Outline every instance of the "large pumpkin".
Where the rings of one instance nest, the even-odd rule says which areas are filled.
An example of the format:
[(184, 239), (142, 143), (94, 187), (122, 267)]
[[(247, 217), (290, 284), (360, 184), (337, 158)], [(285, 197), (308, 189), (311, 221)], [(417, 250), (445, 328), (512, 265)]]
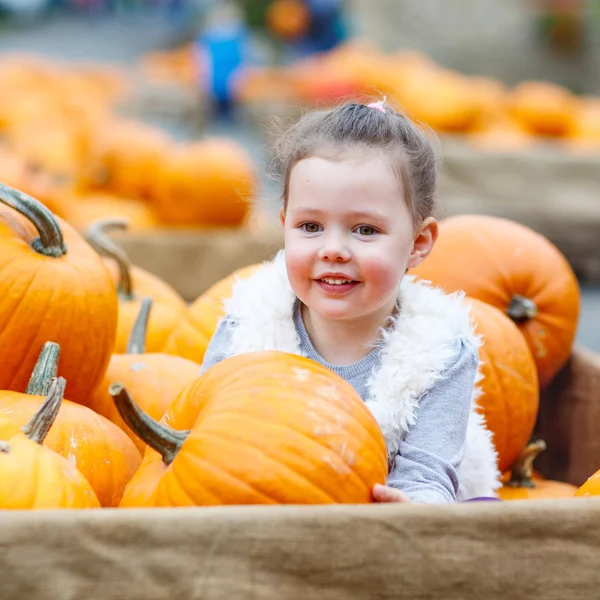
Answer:
[(139, 411), (122, 385), (114, 384), (111, 391), (125, 420), (153, 449), (146, 452), (142, 465), (126, 489), (121, 506), (187, 506), (194, 505), (370, 503), (373, 484), (385, 482), (388, 470), (387, 452), (383, 436), (372, 414), (351, 385), (326, 368), (306, 358), (274, 351), (248, 353), (227, 359), (214, 366), (181, 393), (171, 406), (160, 425)]
[(527, 445), (517, 459), (513, 466), (510, 474), (498, 492), (499, 497), (504, 500), (529, 500), (550, 499), (574, 497), (577, 487), (571, 484), (559, 481), (549, 480), (539, 476), (534, 476), (533, 469), (533, 461), (546, 447), (544, 440), (538, 440)]
[[(106, 218), (94, 222), (88, 231), (87, 238), (92, 246), (105, 258), (107, 266), (111, 272), (117, 289), (119, 300), (117, 332), (114, 353), (126, 353), (129, 336), (139, 312), (142, 297), (151, 297), (154, 301), (154, 307), (148, 325), (146, 340), (146, 347), (149, 352), (158, 352), (162, 351), (173, 332), (187, 318), (188, 310), (186, 304), (173, 288), (156, 276), (140, 268), (131, 265), (126, 254), (105, 235), (111, 229), (125, 229), (126, 221), (116, 218)], [(185, 331), (187, 336), (195, 336), (195, 331)]]
[(89, 482), (68, 460), (42, 445), (48, 432), (52, 427), (59, 409), (66, 382), (62, 377), (53, 381), (46, 399), (21, 431), (19, 425), (6, 415), (0, 415), (0, 509), (20, 509), (99, 508), (100, 504)]
[[(65, 458), (85, 476), (94, 490), (102, 506), (113, 507), (118, 505), (126, 485), (141, 463), (141, 454), (126, 434), (112, 422), (84, 406), (67, 400), (62, 400), (58, 414), (45, 440), (45, 446)], [(0, 391), (0, 417), (7, 416), (19, 426), (24, 426), (41, 407), (48, 392), (51, 379), (56, 375), (60, 350), (56, 344), (47, 343), (42, 350), (25, 394), (7, 391)]]
[(149, 298), (144, 298), (141, 303), (141, 309), (130, 336), (126, 354), (113, 354), (100, 387), (89, 397), (88, 406), (97, 413), (106, 417), (126, 432), (142, 454), (147, 446), (127, 425), (122, 419), (108, 390), (111, 384), (117, 381), (122, 382), (138, 401), (142, 410), (152, 418), (159, 420), (173, 401), (182, 390), (200, 375), (200, 365), (183, 357), (161, 353), (145, 353), (146, 328), (153, 301)]
[(118, 309), (116, 292), (109, 273), (96, 253), (70, 226), (56, 218), (39, 201), (0, 183), (0, 389), (24, 392), (41, 347), (48, 339), (58, 343), (63, 351), (59, 374), (67, 380), (67, 397), (81, 403), (98, 384), (106, 368), (115, 343)]
[(511, 467), (529, 440), (536, 422), (539, 402), (539, 392), (535, 364), (526, 343), (515, 324), (499, 310), (483, 302), (468, 297), (471, 317), (475, 325), (475, 331), (482, 339), (483, 343), (479, 350), (483, 378), (480, 384), (481, 393), (478, 402), (488, 428), (492, 433), (495, 447), (498, 454), (498, 468), (503, 471)]
[(580, 307), (580, 293), (577, 280), (568, 262), (555, 246), (544, 237), (523, 225), (503, 218), (481, 215), (462, 215), (449, 218), (442, 222), (438, 239), (431, 254), (412, 273), (450, 292), (464, 290), (467, 295), (497, 307), (513, 319), (525, 337), (536, 363), (540, 386), (545, 387), (569, 357), (575, 337)]

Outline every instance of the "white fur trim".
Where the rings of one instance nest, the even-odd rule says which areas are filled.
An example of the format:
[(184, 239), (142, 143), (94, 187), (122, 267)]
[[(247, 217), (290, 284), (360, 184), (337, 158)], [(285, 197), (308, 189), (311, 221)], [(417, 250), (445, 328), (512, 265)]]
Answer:
[[(370, 394), (367, 404), (377, 420), (385, 438), (390, 458), (396, 455), (400, 443), (409, 427), (416, 422), (420, 397), (439, 380), (453, 355), (455, 341), (459, 338), (467, 339), (479, 348), (481, 341), (475, 333), (469, 315), (469, 308), (462, 293), (447, 294), (425, 282), (415, 281), (413, 277), (405, 276), (399, 286), (400, 310), (390, 329), (384, 333), (385, 343), (379, 368), (374, 371), (368, 383)], [(279, 350), (294, 354), (301, 354), (300, 343), (293, 321), (293, 308), (296, 297), (288, 281), (283, 250), (270, 262), (264, 263), (256, 273), (234, 285), (232, 297), (225, 302), (226, 313), (237, 323), (232, 335), (231, 355), (257, 350)], [(479, 384), (482, 376), (479, 366), (473, 390), (471, 414), (467, 430), (466, 452), (460, 469), (460, 486), (458, 499), (494, 494), (499, 485), (496, 452), (483, 418), (477, 411), (477, 400), (480, 394)]]

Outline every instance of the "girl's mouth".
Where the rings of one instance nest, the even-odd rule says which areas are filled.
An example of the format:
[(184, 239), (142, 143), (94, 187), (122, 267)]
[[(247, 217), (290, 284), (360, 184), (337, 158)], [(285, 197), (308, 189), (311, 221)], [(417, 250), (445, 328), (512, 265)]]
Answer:
[(315, 280), (316, 282), (323, 291), (329, 294), (334, 294), (338, 295), (347, 293), (356, 287), (359, 282), (354, 280), (335, 278), (331, 278), (326, 278)]

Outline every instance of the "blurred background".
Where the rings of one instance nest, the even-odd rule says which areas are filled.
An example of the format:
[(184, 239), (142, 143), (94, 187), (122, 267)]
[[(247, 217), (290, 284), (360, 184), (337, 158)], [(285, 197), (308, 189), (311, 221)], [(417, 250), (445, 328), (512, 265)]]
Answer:
[(227, 234), (229, 246), (204, 244), (202, 252), (231, 253), (228, 270), (267, 256), (280, 241), (276, 217), (278, 188), (268, 175), (269, 136), (275, 127), (297, 117), (304, 110), (350, 98), (387, 100), (430, 127), (438, 137), (443, 164), (440, 191), (441, 214), (482, 213), (506, 217), (528, 225), (554, 242), (567, 258), (580, 279), (584, 302), (577, 342), (600, 351), (600, 0), (267, 0), (0, 0), (0, 180), (35, 196), (81, 231), (103, 216), (124, 216), (130, 227), (122, 241), (133, 260), (175, 284), (177, 269), (191, 269), (194, 285), (183, 291), (189, 301), (215, 281), (219, 273), (197, 274), (171, 246)]

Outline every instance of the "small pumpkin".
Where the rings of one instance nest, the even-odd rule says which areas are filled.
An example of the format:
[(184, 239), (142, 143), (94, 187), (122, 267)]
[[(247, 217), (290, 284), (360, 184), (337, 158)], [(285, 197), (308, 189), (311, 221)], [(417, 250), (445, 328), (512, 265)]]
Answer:
[(60, 344), (62, 356), (59, 374), (67, 380), (67, 397), (81, 403), (98, 384), (108, 364), (115, 342), (118, 312), (117, 295), (109, 273), (98, 256), (75, 230), (55, 216), (38, 200), (0, 183), (0, 365), (0, 389), (24, 392), (36, 361), (39, 350), (48, 339)]
[(186, 303), (173, 288), (156, 276), (145, 270), (131, 265), (127, 256), (120, 248), (107, 237), (106, 232), (115, 229), (125, 229), (127, 225), (125, 219), (107, 218), (94, 222), (88, 230), (87, 239), (96, 251), (105, 257), (106, 264), (112, 274), (119, 297), (117, 332), (114, 353), (121, 354), (126, 353), (129, 336), (139, 312), (142, 297), (151, 297), (154, 302), (153, 310), (148, 325), (146, 340), (146, 347), (149, 352), (160, 352), (182, 320), (186, 319), (188, 311)]
[(142, 200), (100, 192), (90, 192), (86, 193), (73, 193), (69, 195), (64, 203), (63, 218), (79, 231), (83, 233), (97, 220), (111, 217), (124, 218), (131, 224), (131, 229), (135, 231), (146, 231), (154, 229), (158, 226), (158, 221), (151, 206)]
[(457, 215), (446, 219), (441, 223), (438, 239), (430, 256), (411, 272), (421, 279), (427, 280), (449, 292), (462, 290), (469, 296), (485, 302), (505, 312), (518, 326), (525, 338), (536, 362), (540, 387), (546, 387), (570, 355), (576, 332), (580, 308), (580, 292), (577, 279), (566, 258), (548, 239), (527, 227), (507, 219), (485, 215)]
[(476, 334), (482, 337), (482, 344), (479, 351), (482, 379), (479, 385), (481, 392), (478, 401), (480, 412), (484, 415), (487, 428), (493, 435), (493, 442), (498, 455), (498, 469), (503, 472), (512, 465), (529, 439), (535, 426), (539, 403), (539, 391), (535, 364), (526, 342), (515, 324), (499, 310), (492, 306), (472, 298), (467, 298)]
[(387, 450), (383, 436), (374, 417), (351, 385), (325, 367), (303, 357), (274, 351), (247, 353), (229, 358), (217, 364), (179, 394), (159, 424), (139, 409), (121, 383), (114, 383), (110, 391), (125, 421), (149, 446), (140, 468), (126, 489), (120, 506), (180, 506), (203, 505), (368, 503), (372, 500), (371, 493), (374, 483), (385, 483), (388, 470)]
[(147, 446), (127, 425), (120, 415), (108, 391), (110, 384), (116, 381), (121, 381), (138, 400), (143, 411), (152, 418), (159, 420), (179, 393), (183, 389), (200, 375), (200, 365), (190, 360), (178, 356), (161, 353), (145, 353), (145, 341), (148, 320), (153, 302), (150, 298), (143, 298), (141, 304), (140, 311), (132, 329), (126, 353), (113, 355), (101, 384), (89, 398), (88, 406), (117, 425), (127, 433), (142, 454)]
[[(182, 324), (173, 334), (165, 346), (163, 351), (182, 356), (201, 363), (207, 348), (219, 321), (225, 315), (224, 300), (231, 296), (234, 284), (238, 280), (249, 276), (257, 270), (260, 265), (254, 264), (249, 266), (238, 269), (231, 274), (215, 283), (192, 303), (189, 308), (187, 322)], [(189, 327), (193, 327), (193, 334), (189, 332)], [(188, 342), (193, 339), (193, 346)]]
[(599, 470), (588, 478), (577, 490), (575, 494), (576, 497), (600, 496), (600, 470)]
[(549, 480), (542, 477), (534, 477), (533, 470), (533, 462), (546, 447), (546, 443), (541, 439), (528, 444), (520, 454), (512, 468), (510, 476), (498, 492), (500, 498), (504, 500), (532, 500), (566, 498), (574, 497), (577, 487), (573, 485), (559, 481)]
[(59, 378), (53, 380), (46, 398), (39, 408), (22, 430), (6, 415), (0, 415), (0, 509), (68, 509), (99, 508), (100, 504), (89, 482), (68, 460), (42, 445), (58, 413), (65, 386), (65, 379)]
[(304, 0), (273, 0), (267, 9), (265, 18), (268, 29), (274, 34), (279, 37), (286, 40), (291, 40), (296, 39), (305, 34), (311, 22), (311, 14), (309, 8)]
[(538, 135), (553, 136), (563, 136), (571, 129), (578, 110), (578, 98), (565, 87), (553, 83), (541, 81), (523, 81), (507, 93), (506, 105), (510, 113), (526, 130)]
[(157, 174), (157, 181), (152, 191), (152, 199), (159, 219), (163, 224), (184, 227), (241, 227), (245, 222), (250, 212), (251, 202), (257, 186), (257, 176), (254, 161), (242, 145), (230, 139), (214, 137), (191, 143), (178, 145), (163, 159)]
[[(115, 424), (85, 406), (63, 399), (58, 414), (45, 440), (45, 446), (65, 458), (85, 476), (94, 490), (102, 506), (113, 507), (118, 505), (125, 487), (141, 463), (141, 454), (126, 434)], [(49, 342), (44, 345), (30, 379), (26, 394), (8, 391), (0, 391), (0, 417), (9, 417), (18, 426), (25, 425), (40, 408), (49, 389), (50, 384), (58, 369), (60, 349), (57, 344)]]

